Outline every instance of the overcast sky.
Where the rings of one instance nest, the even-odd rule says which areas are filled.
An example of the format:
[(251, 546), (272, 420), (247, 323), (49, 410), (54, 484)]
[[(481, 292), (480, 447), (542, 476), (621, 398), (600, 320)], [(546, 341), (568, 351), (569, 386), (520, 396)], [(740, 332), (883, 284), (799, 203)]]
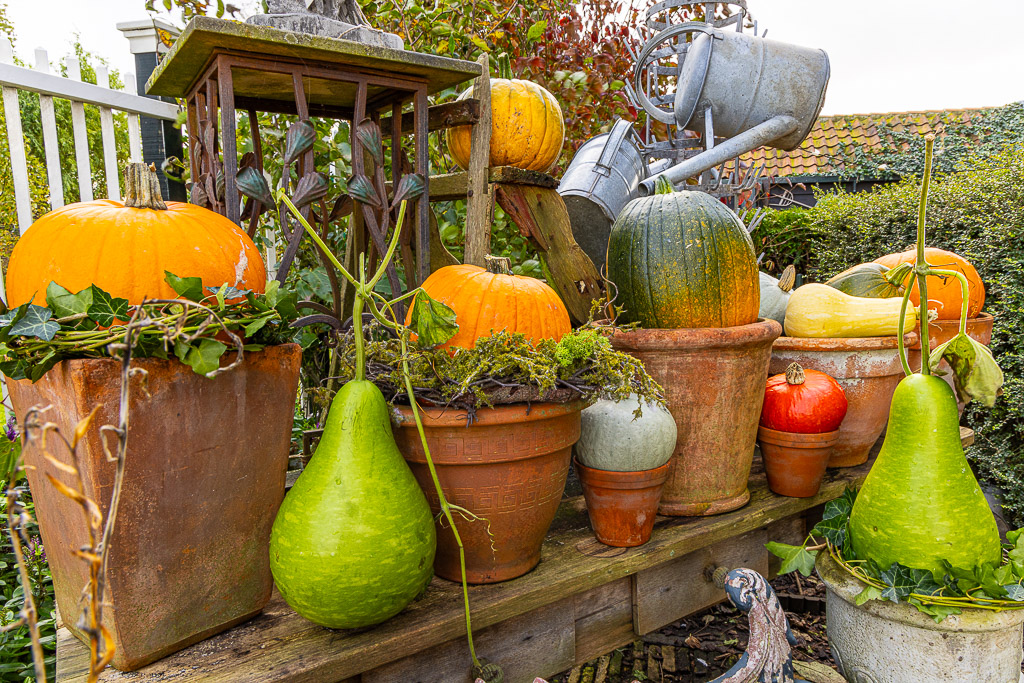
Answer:
[[(827, 50), (833, 70), (823, 113), (834, 114), (996, 106), (1024, 99), (1024, 0), (974, 3), (978, 13), (971, 15), (972, 4), (959, 0), (747, 0), (760, 29), (768, 29), (768, 37)], [(52, 61), (66, 54), (76, 32), (86, 48), (125, 71), (134, 70), (126, 39), (114, 28), (117, 22), (148, 17), (141, 0), (5, 0), (16, 29), (18, 54), (29, 61), (36, 46), (48, 49)], [(235, 0), (235, 5), (250, 8), (256, 4), (251, 0)]]

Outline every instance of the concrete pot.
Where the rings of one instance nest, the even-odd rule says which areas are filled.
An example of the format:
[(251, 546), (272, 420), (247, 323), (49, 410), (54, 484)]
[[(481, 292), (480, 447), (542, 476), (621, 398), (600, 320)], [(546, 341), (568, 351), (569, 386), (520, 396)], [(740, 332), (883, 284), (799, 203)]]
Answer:
[(852, 683), (962, 683), (969, 681), (1000, 683), (1014, 683), (1021, 678), (1022, 644), (1024, 637), (1024, 610), (996, 612), (978, 609), (966, 609), (959, 615), (950, 615), (939, 624), (907, 603), (873, 600), (857, 607), (855, 599), (865, 586), (845, 571), (823, 551), (818, 557), (816, 568), (827, 589), (826, 613), (828, 639), (839, 671)]
[[(994, 317), (988, 313), (982, 312), (975, 318), (967, 319), (966, 324), (966, 331), (968, 336), (986, 346), (990, 345), (994, 321)], [(929, 323), (929, 347), (933, 349), (956, 336), (959, 331), (959, 319), (955, 320), (934, 320)], [(920, 372), (922, 356), (919, 338), (908, 350), (908, 361), (915, 372)], [(939, 371), (947, 373), (942, 377), (955, 391), (951, 367), (944, 359), (939, 366)], [(958, 400), (958, 408), (961, 415), (966, 404)], [(920, 325), (914, 331), (919, 334)]]
[(761, 320), (755, 323), (728, 328), (682, 329), (641, 329), (615, 333), (611, 340), (616, 349), (627, 352), (641, 360), (647, 371), (664, 389), (668, 408), (676, 422), (677, 438), (669, 475), (658, 511), (662, 515), (699, 516), (718, 514), (740, 508), (750, 500), (747, 486), (764, 392), (764, 385), (772, 343), (781, 333), (781, 326), (774, 320)]
[(758, 440), (770, 489), (780, 495), (792, 497), (814, 497), (819, 489), (833, 448), (839, 437), (839, 430), (822, 433), (799, 433), (774, 430), (761, 426), (758, 430)]
[[(905, 375), (899, 358), (897, 336), (858, 338), (808, 338), (780, 337), (774, 342), (768, 374), (783, 373), (791, 363), (796, 362), (803, 367), (821, 371), (836, 379), (844, 391), (848, 402), (848, 411), (842, 423), (839, 436), (828, 463), (828, 467), (849, 467), (863, 464), (887, 423), (891, 399), (896, 387)], [(904, 339), (908, 345), (917, 342), (917, 335), (909, 332)]]
[[(268, 543), (271, 527), (284, 493), (301, 351), (294, 343), (245, 354), (243, 365), (209, 380), (176, 360), (138, 359), (131, 366), (146, 370), (149, 397), (138, 379), (132, 383), (127, 461), (120, 504), (110, 548), (104, 621), (116, 644), (113, 666), (124, 671), (135, 669), (255, 616), (268, 602), (273, 584), (269, 567)], [(76, 423), (98, 405), (99, 411), (78, 455), (86, 493), (107, 515), (116, 466), (105, 459), (98, 426), (118, 424), (121, 362), (113, 359), (80, 359), (60, 362), (35, 384), (25, 380), (7, 382), (19, 421), (32, 406), (54, 406), (45, 416), (70, 437)], [(71, 554), (89, 537), (79, 506), (59, 493), (44, 477), (49, 472), (71, 486), (72, 478), (44, 462), (41, 453), (30, 443), (23, 451), (39, 525), (52, 574), (57, 603), (65, 625), (84, 643), (89, 639), (77, 626), (82, 610), (81, 592), (88, 580), (87, 564)], [(68, 454), (59, 449), (53, 455), (66, 459)]]
[(663, 487), (669, 473), (668, 462), (654, 469), (632, 472), (599, 470), (582, 465), (578, 460), (574, 463), (583, 488), (589, 518), (596, 537), (601, 543), (616, 547), (634, 547), (646, 543), (651, 536)]
[[(481, 519), (469, 520), (455, 512), (456, 525), (465, 548), (467, 581), (476, 584), (494, 583), (522, 576), (539, 564), (542, 543), (557, 511), (568, 474), (572, 447), (580, 435), (580, 414), (583, 402), (565, 403), (510, 404), (478, 409), (472, 422), (464, 410), (437, 408), (421, 408), (421, 417), (438, 478), (449, 502), (467, 509)], [(409, 464), (435, 514), (441, 512), (435, 487), (431, 478), (411, 409), (397, 405), (393, 413), (396, 443)], [(459, 550), (446, 519), (437, 518), (437, 551), (434, 564), (436, 575), (454, 581), (461, 581)]]

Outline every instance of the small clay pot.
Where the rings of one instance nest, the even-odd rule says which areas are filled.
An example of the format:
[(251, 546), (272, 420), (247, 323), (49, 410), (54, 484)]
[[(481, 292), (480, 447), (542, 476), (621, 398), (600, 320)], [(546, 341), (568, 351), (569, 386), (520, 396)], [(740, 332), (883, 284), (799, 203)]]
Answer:
[(820, 488), (833, 448), (839, 439), (840, 430), (811, 434), (779, 431), (760, 426), (758, 430), (758, 439), (770, 489), (780, 495), (792, 497), (814, 497)]
[(606, 545), (618, 547), (634, 547), (646, 543), (651, 536), (662, 491), (669, 474), (670, 462), (653, 469), (632, 472), (600, 470), (585, 466), (574, 459), (574, 465), (582, 485), (592, 528), (598, 540)]

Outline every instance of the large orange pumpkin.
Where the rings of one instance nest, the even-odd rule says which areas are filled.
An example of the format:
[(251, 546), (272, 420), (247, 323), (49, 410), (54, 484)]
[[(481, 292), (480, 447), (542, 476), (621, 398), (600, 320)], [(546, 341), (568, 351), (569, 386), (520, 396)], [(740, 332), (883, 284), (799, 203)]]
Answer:
[[(478, 338), (486, 338), (499, 331), (521, 333), (533, 341), (548, 338), (558, 340), (572, 329), (567, 310), (555, 291), (545, 283), (534, 278), (511, 274), (509, 258), (487, 256), (487, 269), (472, 265), (456, 265), (443, 267), (431, 274), (423, 284), (423, 288), (430, 297), (447, 305), (455, 311), (459, 331), (442, 348), (454, 347), (472, 348)], [(410, 324), (412, 311), (406, 317), (406, 324)]]
[[(955, 253), (936, 248), (926, 247), (925, 252), (925, 259), (931, 267), (957, 271), (965, 275), (969, 283), (968, 318), (975, 318), (982, 310), (985, 298), (985, 289), (980, 277), (973, 265)], [(957, 277), (944, 278), (930, 275), (927, 279), (928, 309), (937, 311), (938, 319), (947, 320), (959, 319), (962, 306), (962, 288)], [(890, 254), (877, 259), (873, 262), (892, 268), (904, 262), (916, 265), (917, 257), (916, 247), (901, 253)], [(915, 275), (910, 300), (915, 307), (921, 304)]]
[[(491, 80), (491, 107), (492, 129), (490, 145), (490, 166), (512, 166), (524, 169), (546, 172), (557, 162), (564, 140), (564, 122), (560, 107), (552, 94), (540, 85), (526, 80), (497, 78)], [(456, 163), (463, 169), (468, 168), (470, 156), (471, 125), (453, 127), (447, 131), (448, 146)], [(471, 96), (472, 88), (460, 94), (460, 100)]]
[(45, 292), (51, 280), (74, 293), (93, 284), (111, 294), (138, 305), (145, 298), (177, 298), (175, 291), (165, 282), (165, 270), (181, 277), (201, 277), (205, 286), (216, 287), (226, 283), (237, 288), (265, 292), (266, 274), (260, 251), (244, 231), (222, 215), (191, 204), (162, 201), (155, 175), (145, 164), (130, 164), (126, 172), (126, 201), (100, 200), (72, 204), (48, 213), (34, 222), (15, 245), (9, 263), (6, 281), (9, 305), (13, 307), (32, 300), (34, 304), (45, 305)]

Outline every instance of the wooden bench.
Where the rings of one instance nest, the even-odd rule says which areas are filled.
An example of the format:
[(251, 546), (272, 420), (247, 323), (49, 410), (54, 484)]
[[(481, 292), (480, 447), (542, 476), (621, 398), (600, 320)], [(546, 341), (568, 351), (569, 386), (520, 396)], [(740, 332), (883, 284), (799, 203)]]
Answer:
[[(770, 492), (757, 462), (750, 482), (751, 502), (740, 510), (708, 518), (659, 518), (651, 542), (636, 549), (618, 549), (602, 545), (592, 537), (581, 497), (565, 499), (544, 545), (541, 565), (525, 576), (500, 584), (471, 587), (471, 604), (478, 654), (503, 665), (508, 683), (531, 682), (535, 676), (549, 676), (583, 663), (674, 621), (724, 600), (724, 594), (708, 580), (714, 568), (745, 566), (772, 576), (779, 564), (763, 547), (770, 540), (799, 544), (823, 503), (840, 495), (847, 486), (862, 483), (871, 462), (859, 467), (829, 471), (817, 497), (805, 499), (780, 497)], [(469, 680), (469, 661), (459, 585), (436, 578), (422, 597), (396, 617), (374, 628), (355, 631), (333, 631), (316, 626), (294, 613), (275, 592), (265, 611), (254, 619), (130, 674), (107, 670), (100, 680), (142, 683), (154, 681), (372, 683), (459, 683)], [(57, 680), (63, 683), (86, 681), (88, 652), (84, 646), (63, 627), (58, 631)], [(961, 428), (964, 445), (973, 444), (973, 431)]]

